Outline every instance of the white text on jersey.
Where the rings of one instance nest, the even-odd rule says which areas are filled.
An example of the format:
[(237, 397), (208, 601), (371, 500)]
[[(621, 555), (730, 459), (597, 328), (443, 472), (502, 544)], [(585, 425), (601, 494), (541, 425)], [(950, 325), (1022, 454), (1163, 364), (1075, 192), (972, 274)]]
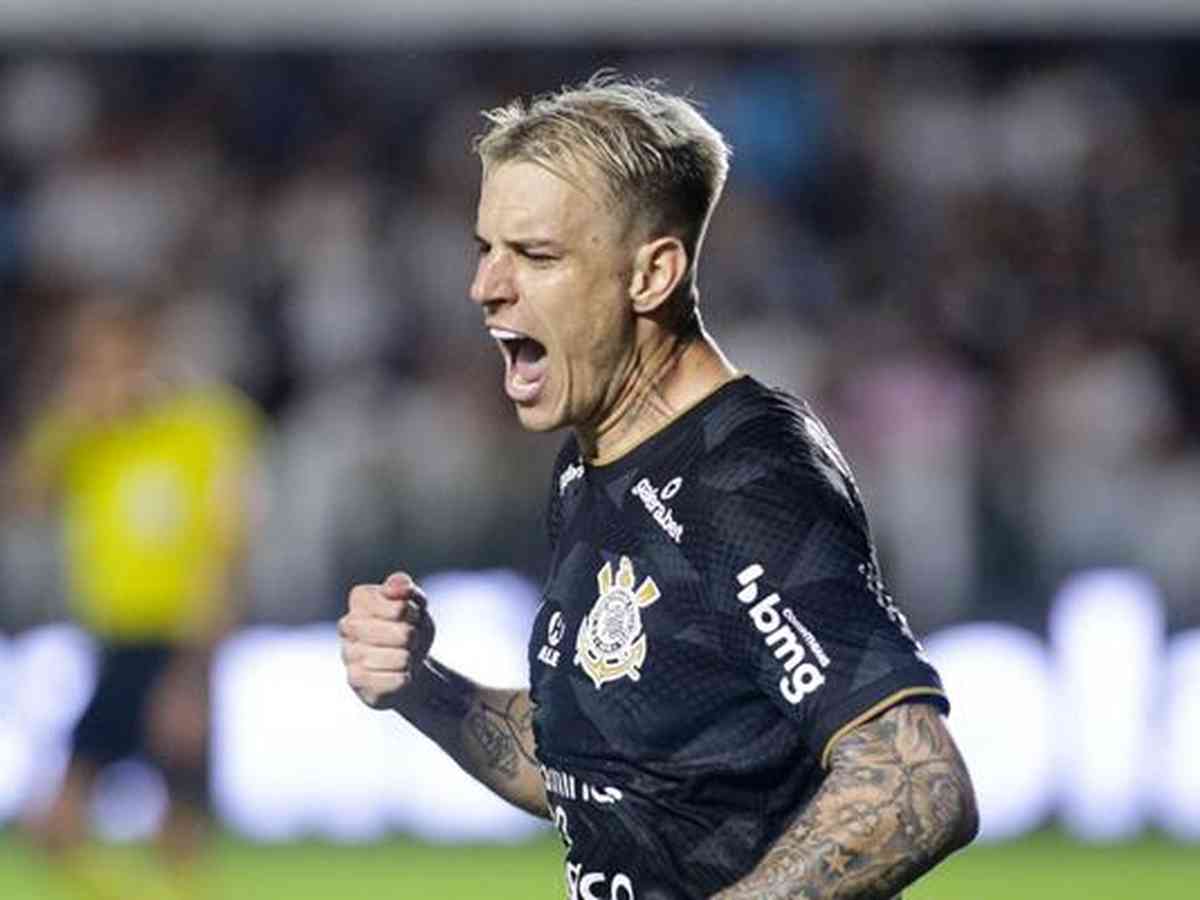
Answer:
[(641, 478), (630, 492), (640, 499), (654, 520), (676, 544), (682, 543), (683, 525), (676, 521), (672, 510), (663, 503), (663, 497), (670, 498), (678, 491), (681, 480), (677, 478), (669, 482), (660, 493), (647, 478)]
[(613, 786), (597, 787), (586, 782), (574, 775), (551, 767), (541, 766), (540, 771), (548, 794), (570, 800), (578, 800), (604, 805), (616, 803), (623, 799), (623, 791)]
[(584, 871), (582, 864), (567, 861), (566, 866), (567, 900), (637, 900), (632, 880), (627, 874), (618, 872), (610, 877), (607, 873)]
[(784, 699), (791, 705), (797, 705), (807, 696), (821, 688), (826, 680), (821, 668), (810, 662), (805, 662), (807, 644), (822, 667), (829, 667), (829, 658), (810, 631), (801, 624), (789, 608), (778, 609), (781, 599), (776, 591), (759, 600), (758, 581), (766, 570), (756, 562), (736, 575), (740, 589), (737, 595), (739, 601), (748, 607), (747, 613), (769, 648), (774, 648), (774, 657), (782, 661), (785, 674), (778, 685)]
[(583, 478), (585, 471), (582, 461), (578, 460), (568, 465), (561, 473), (559, 477), (559, 490), (560, 496), (565, 493), (568, 486), (574, 481)]
[(548, 621), (547, 636), (547, 642), (543, 644), (538, 653), (538, 660), (551, 667), (557, 667), (561, 652), (556, 648), (561, 641), (565, 630), (565, 626), (561, 610), (555, 610), (551, 615)]

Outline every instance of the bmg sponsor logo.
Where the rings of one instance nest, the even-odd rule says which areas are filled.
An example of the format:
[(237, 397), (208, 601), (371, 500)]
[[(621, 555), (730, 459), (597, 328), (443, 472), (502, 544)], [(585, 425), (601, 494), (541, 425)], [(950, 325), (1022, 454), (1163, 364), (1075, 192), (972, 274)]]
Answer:
[[(753, 563), (736, 575), (740, 589), (737, 595), (739, 602), (747, 607), (747, 613), (759, 633), (763, 635), (766, 646), (773, 649), (775, 658), (781, 661), (785, 673), (779, 683), (780, 693), (787, 702), (794, 706), (823, 686), (826, 680), (822, 669), (829, 666), (830, 660), (818, 641), (807, 628), (802, 625), (790, 609), (780, 606), (781, 599), (777, 591), (759, 599), (759, 581), (766, 571), (759, 563)], [(817, 662), (806, 661), (809, 651)]]

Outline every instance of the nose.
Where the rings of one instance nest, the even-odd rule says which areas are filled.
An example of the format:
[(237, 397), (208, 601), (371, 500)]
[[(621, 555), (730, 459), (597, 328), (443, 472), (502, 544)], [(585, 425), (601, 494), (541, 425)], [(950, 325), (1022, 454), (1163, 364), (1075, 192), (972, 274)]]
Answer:
[(487, 307), (514, 300), (516, 295), (510, 255), (494, 249), (480, 255), (475, 275), (469, 290), (470, 298), (477, 304)]

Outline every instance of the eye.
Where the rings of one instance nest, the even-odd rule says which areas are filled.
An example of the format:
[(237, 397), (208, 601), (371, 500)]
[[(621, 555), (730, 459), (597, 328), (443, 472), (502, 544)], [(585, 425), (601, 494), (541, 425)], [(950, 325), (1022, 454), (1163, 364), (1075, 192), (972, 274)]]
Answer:
[(521, 247), (516, 250), (520, 256), (535, 263), (548, 263), (556, 260), (560, 257), (544, 251), (534, 251)]

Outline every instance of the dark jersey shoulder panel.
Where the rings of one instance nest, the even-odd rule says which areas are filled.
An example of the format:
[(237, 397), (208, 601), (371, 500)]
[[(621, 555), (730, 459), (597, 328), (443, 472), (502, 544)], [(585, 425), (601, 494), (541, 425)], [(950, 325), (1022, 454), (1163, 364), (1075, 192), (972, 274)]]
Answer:
[(854, 724), (907, 697), (923, 696), (948, 713), (948, 704), (939, 679), (883, 583), (862, 502), (847, 463), (823, 423), (801, 401), (748, 380), (740, 400), (709, 424), (717, 439), (704, 467), (711, 514), (703, 520), (696, 545), (704, 550), (698, 564), (704, 572), (714, 613), (727, 624), (722, 630), (731, 665), (749, 676), (805, 734), (807, 749), (825, 764), (832, 740)]

